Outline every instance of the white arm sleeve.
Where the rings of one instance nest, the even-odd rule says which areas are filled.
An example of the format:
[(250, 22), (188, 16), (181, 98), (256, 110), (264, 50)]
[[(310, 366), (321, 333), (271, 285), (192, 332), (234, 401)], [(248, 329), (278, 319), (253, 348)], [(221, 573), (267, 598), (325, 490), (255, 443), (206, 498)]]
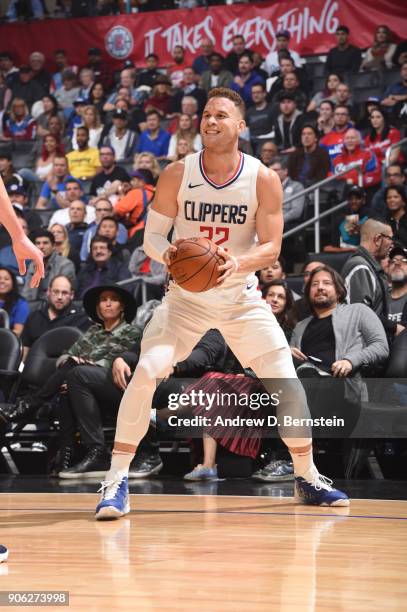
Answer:
[(174, 219), (166, 216), (152, 209), (150, 209), (148, 213), (144, 236), (144, 242), (143, 247), (146, 254), (151, 258), (159, 262), (164, 264), (163, 255), (170, 245), (170, 243), (167, 239), (168, 234), (173, 226)]

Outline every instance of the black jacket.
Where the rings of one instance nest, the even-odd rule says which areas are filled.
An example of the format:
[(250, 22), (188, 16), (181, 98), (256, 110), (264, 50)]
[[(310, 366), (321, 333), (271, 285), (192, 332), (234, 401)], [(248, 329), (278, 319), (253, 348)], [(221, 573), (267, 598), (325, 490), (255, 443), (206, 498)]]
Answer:
[(48, 304), (44, 301), (40, 308), (30, 313), (23, 330), (22, 339), (23, 346), (31, 347), (36, 340), (46, 332), (59, 327), (66, 326), (75, 327), (85, 332), (93, 323), (81, 307), (78, 307), (71, 304), (67, 308), (60, 312), (56, 319), (50, 320), (48, 313)]

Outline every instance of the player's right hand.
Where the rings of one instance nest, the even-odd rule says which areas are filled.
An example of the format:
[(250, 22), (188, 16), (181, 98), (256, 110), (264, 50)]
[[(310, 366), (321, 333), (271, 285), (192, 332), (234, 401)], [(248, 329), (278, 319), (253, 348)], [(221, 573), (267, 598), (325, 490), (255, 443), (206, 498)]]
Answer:
[(172, 258), (176, 252), (177, 250), (178, 245), (184, 241), (185, 240), (184, 238), (176, 240), (172, 245), (171, 243), (170, 247), (164, 252), (163, 257), (163, 259), (167, 267), (167, 271), (170, 271), (171, 261), (172, 263)]
[(26, 271), (26, 260), (32, 260), (35, 268), (35, 272), (31, 280), (30, 286), (33, 288), (37, 287), (44, 276), (43, 253), (30, 241), (28, 237), (24, 235), (17, 240), (13, 241), (12, 247), (16, 257), (19, 269), (19, 275), (25, 275)]
[(114, 360), (112, 367), (112, 374), (113, 380), (116, 386), (123, 391), (125, 391), (127, 387), (128, 382), (127, 381), (131, 374), (131, 370), (128, 364), (124, 360), (123, 358), (119, 357)]

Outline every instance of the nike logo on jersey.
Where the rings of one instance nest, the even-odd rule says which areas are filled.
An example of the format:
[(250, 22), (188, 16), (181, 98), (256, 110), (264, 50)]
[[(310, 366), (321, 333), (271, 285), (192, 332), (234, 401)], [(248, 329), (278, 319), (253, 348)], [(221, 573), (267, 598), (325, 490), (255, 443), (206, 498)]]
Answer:
[(247, 291), (248, 290), (252, 289), (255, 285), (257, 283), (253, 283), (251, 284), (246, 286)]
[(205, 184), (199, 184), (193, 185), (190, 183), (189, 182), (188, 188), (192, 189), (200, 186), (202, 186)]

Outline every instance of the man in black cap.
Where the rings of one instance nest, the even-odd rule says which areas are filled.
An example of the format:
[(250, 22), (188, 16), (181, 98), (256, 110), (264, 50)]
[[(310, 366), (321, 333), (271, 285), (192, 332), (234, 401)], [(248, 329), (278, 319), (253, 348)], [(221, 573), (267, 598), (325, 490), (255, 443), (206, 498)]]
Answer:
[(292, 152), (301, 145), (301, 130), (303, 123), (303, 114), (297, 108), (295, 97), (292, 93), (282, 91), (279, 95), (279, 104), (280, 112), (274, 125), (275, 134), (273, 139), (276, 143), (281, 153), (288, 153)]
[(112, 118), (113, 125), (107, 134), (103, 139), (102, 143), (103, 147), (107, 146), (112, 148), (115, 152), (116, 161), (120, 163), (131, 163), (133, 158), (133, 154), (137, 145), (138, 139), (137, 133), (128, 128), (128, 113), (124, 109), (118, 108), (113, 111)]
[(13, 206), (21, 211), (28, 224), (30, 231), (40, 228), (42, 224), (41, 218), (37, 212), (29, 208), (29, 203), (27, 193), (25, 188), (23, 185), (19, 185), (15, 183), (11, 183), (7, 188), (7, 193)]
[(332, 221), (331, 226), (331, 236), (332, 244), (325, 247), (326, 252), (351, 252), (356, 250), (360, 243), (360, 231), (362, 226), (373, 214), (371, 210), (366, 204), (367, 196), (365, 189), (354, 184), (347, 192), (347, 198), (348, 202), (346, 208), (339, 211), (331, 217)]
[(94, 73), (95, 81), (103, 84), (105, 91), (110, 91), (112, 84), (112, 75), (107, 63), (103, 61), (102, 56), (102, 50), (96, 47), (88, 48), (88, 63), (86, 67), (92, 68)]
[(396, 246), (392, 248), (389, 254), (388, 275), (391, 280), (391, 290), (389, 300), (388, 318), (397, 324), (397, 334), (404, 330), (407, 325), (407, 249), (400, 246)]
[(146, 85), (153, 88), (156, 78), (162, 74), (158, 69), (159, 61), (159, 56), (153, 53), (148, 54), (146, 57), (146, 68), (142, 70), (138, 76), (137, 81), (137, 87), (142, 85)]

